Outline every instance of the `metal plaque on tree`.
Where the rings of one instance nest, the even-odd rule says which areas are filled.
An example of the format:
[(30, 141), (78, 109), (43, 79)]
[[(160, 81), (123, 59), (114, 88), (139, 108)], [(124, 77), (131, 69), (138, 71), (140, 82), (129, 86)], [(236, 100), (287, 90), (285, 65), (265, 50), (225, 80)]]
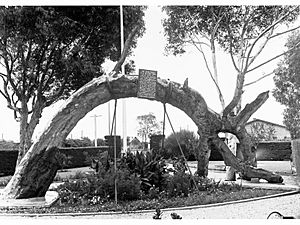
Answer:
[(154, 99), (155, 99), (156, 95), (156, 91), (157, 75), (157, 71), (147, 70), (143, 69), (139, 69), (139, 83), (137, 97), (141, 98)]

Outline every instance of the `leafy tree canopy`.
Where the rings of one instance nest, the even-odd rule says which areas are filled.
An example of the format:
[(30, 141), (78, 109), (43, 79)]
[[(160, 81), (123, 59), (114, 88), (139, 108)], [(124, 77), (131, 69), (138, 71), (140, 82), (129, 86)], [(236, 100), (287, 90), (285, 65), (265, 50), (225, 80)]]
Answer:
[(300, 58), (300, 47), (296, 46), (300, 39), (300, 31), (293, 33), (289, 38), (285, 46), (289, 49), (292, 49), (292, 51), (288, 52), (280, 63), (279, 63), (274, 76), (275, 88), (273, 91), (274, 96), (277, 101), (286, 106), (286, 108), (284, 111), (284, 123), (290, 131), (292, 138), (300, 138), (300, 117), (299, 113), (300, 109), (300, 66), (299, 62)]
[(180, 131), (169, 135), (166, 139), (165, 142), (165, 148), (163, 153), (166, 158), (181, 157), (182, 157), (182, 155), (179, 147), (177, 141), (177, 139), (187, 160), (195, 160), (196, 156), (196, 151), (199, 144), (199, 139), (195, 133), (191, 131), (185, 130), (180, 130)]
[[(0, 42), (1, 62), (6, 71), (1, 77), (6, 80), (3, 82), (14, 91), (16, 96), (26, 95), (27, 99), (31, 97), (35, 97), (37, 90), (43, 90), (42, 95), (47, 99), (50, 105), (58, 96), (67, 95), (71, 91), (79, 88), (84, 84), (93, 78), (99, 76), (103, 73), (101, 65), (107, 57), (115, 62), (120, 56), (120, 9), (118, 6), (56, 7), (13, 7), (0, 7)], [(143, 11), (144, 7), (132, 6), (124, 7), (124, 15), (125, 39), (135, 25), (139, 24), (143, 27)], [(143, 34), (144, 30), (142, 27), (137, 37)], [(136, 39), (133, 40), (132, 48), (136, 46)], [(4, 94), (8, 98), (8, 92)]]
[[(194, 38), (199, 35), (204, 38), (208, 38), (213, 36), (222, 48), (235, 54), (240, 53), (240, 49), (245, 46), (240, 46), (241, 38), (242, 38), (250, 42), (256, 39), (261, 32), (266, 30), (271, 25), (280, 17), (288, 13), (293, 7), (281, 6), (166, 6), (162, 9), (167, 13), (168, 17), (164, 21), (164, 26), (166, 35), (168, 38), (167, 50), (175, 55), (185, 53), (185, 46), (189, 43), (186, 41), (192, 39), (196, 42), (200, 42), (202, 40)], [(280, 23), (288, 23), (296, 19), (298, 8), (292, 13), (288, 14)]]
[(150, 114), (142, 115), (137, 117), (138, 125), (139, 126), (137, 132), (138, 136), (139, 136), (143, 138), (143, 141), (146, 141), (146, 138), (151, 136), (149, 135), (160, 134), (161, 132), (161, 128), (160, 124), (157, 120), (155, 115), (152, 113), (148, 113)]

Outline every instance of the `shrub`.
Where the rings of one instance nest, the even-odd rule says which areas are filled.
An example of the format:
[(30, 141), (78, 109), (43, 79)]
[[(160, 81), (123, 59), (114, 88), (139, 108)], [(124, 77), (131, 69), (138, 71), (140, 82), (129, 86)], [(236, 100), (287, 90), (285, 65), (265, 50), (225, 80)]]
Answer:
[(166, 181), (169, 175), (167, 169), (166, 163), (164, 159), (155, 151), (151, 151), (146, 153), (138, 153), (138, 151), (136, 155), (129, 153), (122, 158), (120, 162), (120, 168), (126, 168), (132, 172), (138, 174), (141, 180), (141, 190), (148, 192), (153, 186), (157, 188), (161, 191), (163, 190), (166, 184)]
[(190, 194), (191, 186), (191, 181), (190, 183), (191, 178), (190, 175), (189, 175), (185, 173), (174, 173), (174, 176), (170, 176), (168, 180), (167, 191), (167, 192), (170, 197), (183, 196), (188, 196), (189, 192)]
[(64, 140), (63, 144), (61, 145), (64, 147), (85, 147), (94, 146), (92, 141), (89, 138), (85, 137), (81, 139), (68, 139)]
[(116, 172), (111, 168), (108, 172), (102, 171), (95, 175), (87, 175), (85, 179), (79, 180), (67, 181), (62, 185), (58, 187), (58, 191), (60, 196), (60, 200), (61, 204), (67, 203), (70, 204), (96, 204), (105, 202), (109, 200), (114, 199), (115, 195), (115, 178), (117, 182), (118, 200), (132, 200), (139, 199), (140, 195), (140, 181), (139, 177), (135, 174), (131, 174), (129, 170), (125, 169), (120, 169)]
[(171, 158), (178, 157), (182, 156), (180, 149), (176, 140), (176, 136), (185, 156), (187, 159), (192, 161), (196, 159), (195, 150), (197, 149), (199, 141), (198, 137), (196, 136), (194, 132), (186, 130), (182, 130), (174, 134), (172, 134), (166, 138), (164, 146), (165, 148), (162, 152), (164, 158)]

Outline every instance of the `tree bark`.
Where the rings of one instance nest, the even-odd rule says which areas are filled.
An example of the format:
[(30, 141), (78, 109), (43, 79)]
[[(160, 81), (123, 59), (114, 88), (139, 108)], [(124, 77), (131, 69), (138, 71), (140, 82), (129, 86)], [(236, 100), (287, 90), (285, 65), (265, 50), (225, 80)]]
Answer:
[(241, 173), (241, 175), (250, 178), (257, 178), (264, 179), (271, 183), (281, 183), (283, 182), (283, 178), (281, 176), (269, 171), (263, 169), (257, 168), (254, 167), (248, 164), (243, 162), (233, 155), (232, 153), (226, 144), (219, 138), (215, 136), (214, 138), (213, 136), (212, 142), (220, 151), (224, 159), (225, 165), (231, 166)]
[(41, 99), (38, 99), (35, 104), (30, 119), (29, 118), (29, 114), (27, 106), (26, 102), (22, 108), (22, 112), (20, 115), (20, 138), (19, 151), (16, 165), (18, 165), (23, 157), (29, 149), (31, 145), (32, 138), (35, 128), (38, 124), (42, 114), (42, 112), (45, 107)]
[[(48, 188), (57, 170), (54, 149), (62, 144), (63, 141), (76, 125), (79, 120), (96, 107), (113, 99), (137, 97), (138, 85), (138, 77), (117, 75), (107, 77), (103, 76), (93, 80), (85, 85), (69, 97), (69, 98), (45, 128), (39, 139), (35, 141), (20, 163), (17, 167), (14, 175), (4, 190), (3, 195), (7, 198), (25, 198), (43, 195)], [(157, 78), (156, 96), (154, 100), (169, 104), (185, 112), (193, 121), (197, 126), (202, 143), (199, 147), (197, 154), (199, 157), (197, 174), (207, 176), (208, 159), (210, 152), (207, 145), (208, 138), (214, 136), (218, 133), (233, 124), (226, 120), (226, 127), (220, 116), (208, 108), (204, 99), (198, 92), (190, 88), (183, 88), (180, 84)], [(280, 181), (277, 176), (275, 178), (265, 171), (257, 170), (243, 164), (227, 149), (215, 138), (214, 140), (216, 145), (221, 147), (226, 165), (231, 165), (237, 170), (249, 176), (263, 178), (271, 182)], [(48, 176), (49, 182), (44, 181)]]

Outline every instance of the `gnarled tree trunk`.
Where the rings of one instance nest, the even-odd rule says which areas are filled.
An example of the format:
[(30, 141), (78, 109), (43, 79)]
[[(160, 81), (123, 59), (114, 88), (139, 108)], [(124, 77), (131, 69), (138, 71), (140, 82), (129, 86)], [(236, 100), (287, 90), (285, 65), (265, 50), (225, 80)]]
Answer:
[[(55, 158), (55, 149), (62, 144), (63, 141), (76, 125), (79, 120), (96, 107), (107, 102), (112, 99), (116, 99), (133, 97), (137, 97), (138, 85), (138, 77), (124, 76), (119, 75), (115, 77), (111, 76), (107, 77), (103, 76), (88, 83), (72, 95), (52, 119), (37, 141), (35, 141), (20, 163), (17, 167), (14, 175), (4, 190), (4, 197), (9, 198), (24, 198), (44, 196), (48, 188), (52, 181), (57, 169), (57, 161)], [(160, 79), (158, 79), (155, 100), (160, 102), (167, 103), (185, 112), (193, 121), (197, 125), (201, 143), (197, 152), (198, 164), (197, 174), (201, 176), (207, 176), (209, 152), (207, 141), (212, 141), (222, 153), (225, 160), (226, 165), (230, 165), (240, 172), (248, 177), (257, 177), (265, 179), (271, 182), (282, 182), (282, 177), (267, 171), (256, 169), (240, 161), (232, 154), (228, 148), (217, 136), (220, 131), (228, 131), (237, 134), (244, 123), (248, 115), (244, 110), (245, 115), (240, 117), (226, 119), (222, 118), (217, 114), (208, 108), (204, 99), (198, 92), (186, 87), (184, 88), (179, 84)]]

